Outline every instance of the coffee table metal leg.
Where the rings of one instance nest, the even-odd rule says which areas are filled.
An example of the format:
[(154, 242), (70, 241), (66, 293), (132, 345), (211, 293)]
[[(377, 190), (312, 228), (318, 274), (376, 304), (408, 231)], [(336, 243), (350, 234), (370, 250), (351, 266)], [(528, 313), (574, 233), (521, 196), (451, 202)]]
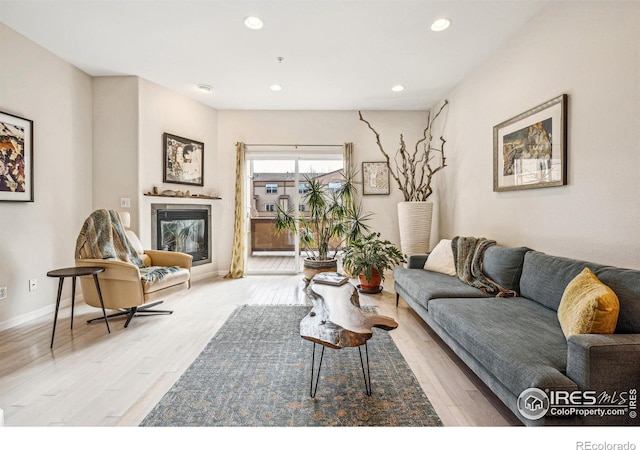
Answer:
[(110, 329), (106, 312), (100, 287), (97, 274), (93, 274), (93, 277), (102, 309), (105, 322), (107, 327), (108, 333), (110, 333)]
[(58, 292), (57, 297), (55, 311), (53, 327), (51, 342), (50, 347), (52, 349), (53, 345), (55, 334), (57, 320), (60, 302), (61, 300), (61, 296), (64, 279), (63, 277), (60, 277), (59, 280)]
[(315, 349), (316, 345), (314, 341), (312, 351), (311, 379), (310, 392), (311, 399), (315, 397), (317, 391), (320, 374), (323, 358), (325, 348), (323, 345), (321, 354), (317, 373), (315, 383), (315, 389), (314, 386), (314, 379), (315, 357)]
[(372, 395), (371, 379), (370, 374), (370, 369), (368, 353), (368, 347), (365, 341), (364, 348), (365, 346), (366, 362), (366, 373), (365, 370), (365, 366), (363, 360), (361, 349), (362, 345), (358, 347), (359, 354), (362, 368), (366, 392), (368, 396)]

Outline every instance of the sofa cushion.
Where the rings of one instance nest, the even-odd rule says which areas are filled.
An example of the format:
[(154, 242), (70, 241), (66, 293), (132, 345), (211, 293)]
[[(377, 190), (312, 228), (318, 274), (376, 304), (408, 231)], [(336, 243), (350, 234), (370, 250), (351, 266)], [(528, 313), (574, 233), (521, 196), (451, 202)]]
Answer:
[(453, 253), (451, 245), (452, 240), (446, 239), (442, 239), (436, 246), (429, 255), (424, 265), (424, 269), (445, 274), (451, 276), (456, 276), (456, 270)]
[(504, 288), (518, 292), (520, 288), (520, 279), (522, 272), (522, 268), (525, 254), (531, 249), (525, 247), (509, 248), (495, 245), (486, 249), (483, 258), (483, 264), (482, 269), (485, 275)]
[(520, 294), (557, 311), (559, 305), (566, 286), (587, 266), (585, 262), (561, 257), (547, 255), (541, 252), (531, 251), (525, 255), (520, 285)]
[(529, 251), (525, 255), (520, 285), (520, 295), (531, 299), (553, 309), (557, 310), (566, 287), (586, 266), (605, 284), (615, 292), (620, 304), (620, 310), (615, 333), (640, 333), (640, 270), (627, 269), (608, 266), (567, 258), (547, 255), (541, 252)]
[(591, 269), (598, 278), (601, 281), (614, 291), (619, 301), (620, 309), (615, 333), (640, 333), (640, 270), (627, 269), (608, 266), (599, 266), (589, 265)]
[(473, 287), (462, 282), (456, 277), (443, 274), (422, 269), (409, 269), (398, 267), (393, 270), (393, 275), (396, 287), (396, 292), (405, 293), (422, 306), (427, 309), (427, 303), (432, 299), (437, 298), (460, 297), (472, 297), (479, 298), (488, 297), (490, 296)]
[(567, 285), (559, 306), (557, 314), (563, 332), (567, 338), (575, 334), (611, 334), (615, 331), (619, 310), (619, 302), (616, 294), (596, 277), (590, 269), (586, 268)]
[(516, 396), (529, 387), (564, 389), (575, 389), (575, 385), (564, 375), (566, 368), (567, 343), (557, 319), (556, 312), (526, 298), (516, 297), (514, 298), (499, 298), (469, 299), (462, 298), (434, 299), (429, 302), (429, 314), (455, 341), (474, 357), (483, 368), (494, 375), (497, 380)]

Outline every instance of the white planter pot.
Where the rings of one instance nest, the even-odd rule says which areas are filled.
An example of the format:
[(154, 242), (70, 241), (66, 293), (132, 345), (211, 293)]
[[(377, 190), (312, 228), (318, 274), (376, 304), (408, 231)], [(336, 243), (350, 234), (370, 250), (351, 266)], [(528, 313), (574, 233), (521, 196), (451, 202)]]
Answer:
[(430, 252), (430, 240), (433, 210), (433, 203), (429, 202), (400, 202), (398, 205), (398, 216), (401, 245), (401, 249), (404, 255), (423, 254)]

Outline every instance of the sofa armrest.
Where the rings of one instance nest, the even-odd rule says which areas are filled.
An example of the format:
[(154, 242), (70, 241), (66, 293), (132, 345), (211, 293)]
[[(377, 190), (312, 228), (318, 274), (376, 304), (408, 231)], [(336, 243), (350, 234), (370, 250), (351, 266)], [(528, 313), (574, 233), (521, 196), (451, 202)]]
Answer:
[(188, 269), (190, 272), (192, 265), (192, 256), (185, 253), (168, 251), (158, 250), (146, 250), (143, 252), (150, 257), (152, 265), (165, 267), (176, 266)]
[(136, 265), (131, 263), (117, 260), (91, 259), (86, 259), (76, 259), (76, 266), (91, 266), (104, 267), (106, 271), (99, 274), (99, 279), (111, 280), (134, 281), (139, 283), (141, 277), (139, 269)]
[(423, 269), (425, 263), (428, 258), (429, 254), (415, 254), (413, 255), (408, 255), (407, 260), (407, 268), (410, 269)]
[(567, 369), (567, 375), (583, 390), (607, 391), (608, 393), (626, 391), (639, 388), (640, 380), (640, 334), (612, 334), (608, 335), (596, 334), (571, 335), (568, 340)]

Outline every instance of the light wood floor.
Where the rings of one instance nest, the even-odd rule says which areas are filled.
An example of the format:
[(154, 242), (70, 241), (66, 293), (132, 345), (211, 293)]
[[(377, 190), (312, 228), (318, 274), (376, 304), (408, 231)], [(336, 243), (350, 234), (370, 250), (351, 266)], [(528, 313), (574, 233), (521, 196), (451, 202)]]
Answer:
[[(73, 331), (69, 329), (70, 307), (61, 311), (53, 350), (49, 348), (53, 316), (0, 332), (0, 408), (4, 409), (5, 425), (9, 427), (56, 426), (137, 426), (140, 422), (202, 350), (237, 305), (252, 303), (261, 304), (306, 304), (300, 275), (285, 276), (249, 276), (239, 280), (212, 279), (195, 282), (189, 291), (165, 301), (161, 307), (175, 311), (171, 316), (136, 317), (127, 329), (123, 329), (124, 320), (111, 320), (111, 334), (107, 334), (103, 321), (87, 325), (86, 320), (99, 315), (99, 310), (82, 304), (76, 307)], [(378, 312), (395, 318), (401, 326), (390, 333), (446, 426), (496, 426), (519, 425), (518, 421), (458, 359), (401, 299), (399, 308), (395, 307), (395, 295), (389, 287), (380, 295), (361, 295), (361, 305), (378, 305)], [(388, 276), (386, 286), (394, 286)]]

